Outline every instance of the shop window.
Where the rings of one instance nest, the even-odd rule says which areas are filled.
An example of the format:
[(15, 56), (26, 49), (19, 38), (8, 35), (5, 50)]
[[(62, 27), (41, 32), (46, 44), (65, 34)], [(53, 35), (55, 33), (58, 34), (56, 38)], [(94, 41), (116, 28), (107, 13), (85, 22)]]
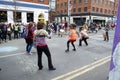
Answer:
[(21, 12), (15, 12), (13, 13), (14, 21), (15, 22), (21, 22)]
[(27, 13), (27, 22), (33, 22), (33, 13)]
[(7, 11), (0, 11), (0, 22), (7, 22)]

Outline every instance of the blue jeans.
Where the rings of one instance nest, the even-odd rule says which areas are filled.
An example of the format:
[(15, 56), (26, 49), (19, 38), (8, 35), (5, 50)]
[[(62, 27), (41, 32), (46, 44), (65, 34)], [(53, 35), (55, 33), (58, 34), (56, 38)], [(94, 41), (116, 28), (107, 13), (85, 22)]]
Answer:
[(26, 50), (29, 54), (31, 50), (33, 45), (33, 40), (31, 39), (25, 39), (27, 44), (26, 49)]
[(27, 44), (26, 49), (26, 50), (29, 54), (32, 48), (33, 44)]

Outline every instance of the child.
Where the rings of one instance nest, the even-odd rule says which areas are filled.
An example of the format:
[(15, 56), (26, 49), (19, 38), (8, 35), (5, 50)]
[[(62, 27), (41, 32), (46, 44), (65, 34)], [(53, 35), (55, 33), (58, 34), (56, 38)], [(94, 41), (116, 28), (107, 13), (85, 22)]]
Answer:
[(68, 27), (70, 27), (69, 38), (69, 40), (67, 42), (67, 50), (66, 48), (65, 52), (69, 52), (69, 43), (71, 43), (73, 47), (73, 51), (77, 51), (76, 50), (74, 43), (76, 40), (77, 33), (76, 29), (76, 25), (74, 24), (72, 24)]

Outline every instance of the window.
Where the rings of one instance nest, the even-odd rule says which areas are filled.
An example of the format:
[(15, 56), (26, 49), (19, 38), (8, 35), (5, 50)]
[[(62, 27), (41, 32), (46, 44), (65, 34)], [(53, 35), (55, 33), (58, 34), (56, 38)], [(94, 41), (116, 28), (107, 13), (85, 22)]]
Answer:
[(96, 12), (99, 12), (99, 8), (96, 8)]
[(67, 10), (65, 8), (64, 13), (67, 13)]
[(65, 2), (64, 5), (67, 6), (67, 2)]
[(103, 11), (102, 7), (100, 10), (100, 13), (104, 12)]
[(21, 12), (17, 12), (15, 10), (13, 14), (14, 18), (14, 22), (21, 22)]
[(27, 13), (27, 22), (33, 22), (33, 13)]
[(0, 22), (6, 22), (7, 20), (7, 11), (0, 11)]
[(88, 0), (84, 0), (85, 3), (88, 3)]
[(73, 12), (76, 12), (76, 8), (75, 9), (74, 7)]
[(110, 10), (108, 10), (108, 14), (110, 14)]
[(95, 0), (92, 0), (92, 3), (95, 3)]
[(79, 3), (82, 3), (82, 0), (79, 0)]
[(107, 9), (105, 9), (104, 11), (105, 15), (107, 13)]
[(95, 12), (95, 7), (92, 7), (92, 12)]
[(78, 12), (81, 12), (81, 8), (78, 8)]
[(44, 2), (44, 0), (37, 0), (40, 2)]
[(76, 4), (76, 0), (74, 0), (74, 4)]
[(87, 12), (88, 8), (86, 7), (84, 7), (84, 12)]

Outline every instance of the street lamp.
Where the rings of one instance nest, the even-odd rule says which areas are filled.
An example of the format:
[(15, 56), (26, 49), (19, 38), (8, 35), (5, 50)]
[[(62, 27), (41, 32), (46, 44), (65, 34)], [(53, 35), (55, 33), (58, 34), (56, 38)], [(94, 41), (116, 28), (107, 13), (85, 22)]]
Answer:
[(70, 20), (71, 12), (71, 5), (70, 0), (68, 0), (68, 14), (69, 22), (70, 24)]

